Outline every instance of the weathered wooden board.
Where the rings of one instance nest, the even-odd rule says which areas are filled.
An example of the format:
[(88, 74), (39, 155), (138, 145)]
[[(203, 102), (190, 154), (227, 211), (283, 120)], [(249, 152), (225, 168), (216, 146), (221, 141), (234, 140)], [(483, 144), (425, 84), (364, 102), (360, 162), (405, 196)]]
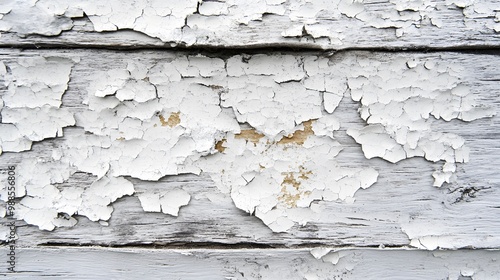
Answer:
[[(309, 248), (291, 250), (277, 249), (244, 249), (238, 250), (202, 249), (188, 250), (124, 248), (119, 249), (97, 248), (57, 248), (45, 247), (41, 248), (20, 249), (18, 253), (17, 273), (8, 275), (17, 279), (136, 279), (140, 277), (151, 279), (308, 279), (434, 279), (497, 279), (500, 272), (498, 265), (499, 251), (469, 250), (427, 252), (423, 251), (388, 250), (370, 250), (365, 249), (336, 251), (328, 260), (314, 258)], [(7, 253), (3, 248), (1, 254)]]
[[(369, 48), (477, 48), (498, 47), (500, 40), (499, 6), (496, 0), (467, 1), (447, 0), (430, 1), (426, 0), (413, 1), (397, 0), (364, 0), (305, 1), (301, 0), (254, 1), (250, 4), (246, 1), (174, 1), (162, 2), (134, 0), (122, 1), (92, 1), (78, 2), (63, 0), (47, 0), (34, 2), (9, 0), (4, 3), (0, 15), (1, 46), (81, 46), (132, 47), (153, 47), (168, 48), (174, 46), (244, 48), (267, 47), (296, 47), (330, 49)], [(37, 19), (36, 25), (32, 21), (33, 17)]]
[(0, 4), (0, 256), (0, 276), (15, 279), (327, 279), (500, 279), (500, 115), (500, 5), (497, 0), (165, 0), (83, 1), (61, 0), (3, 0)]
[[(71, 228), (57, 228), (51, 233), (18, 221), (18, 243), (22, 246), (32, 246), (38, 244), (91, 244), (114, 245), (149, 244), (187, 244), (203, 246), (207, 243), (238, 244), (245, 246), (305, 246), (312, 244), (336, 246), (406, 246), (410, 245), (426, 249), (443, 248), (498, 248), (500, 243), (500, 216), (498, 167), (500, 163), (499, 120), (498, 116), (466, 122), (459, 120), (444, 121), (430, 120), (435, 131), (449, 132), (461, 135), (470, 149), (470, 162), (458, 165), (455, 181), (440, 188), (433, 187), (431, 175), (443, 162), (432, 163), (420, 158), (407, 159), (394, 164), (376, 158), (367, 160), (360, 147), (345, 131), (349, 128), (361, 128), (365, 123), (359, 116), (357, 110), (361, 106), (346, 93), (333, 115), (340, 121), (340, 129), (333, 134), (344, 149), (336, 158), (340, 165), (350, 167), (371, 167), (379, 172), (378, 181), (371, 187), (357, 192), (353, 203), (338, 201), (322, 201), (313, 203), (323, 210), (304, 226), (295, 225), (287, 233), (274, 233), (258, 219), (236, 208), (230, 196), (221, 192), (207, 175), (168, 176), (154, 182), (128, 178), (135, 185), (136, 195), (154, 189), (166, 191), (178, 188), (187, 191), (192, 197), (191, 202), (180, 210), (179, 218), (159, 213), (145, 213), (137, 197), (123, 197), (113, 204), (114, 210), (108, 226), (77, 216), (78, 224)], [(482, 54), (451, 52), (424, 53), (342, 52), (328, 58), (320, 54), (288, 54), (303, 59), (317, 55), (330, 60), (333, 66), (352, 60), (378, 61), (384, 63), (412, 61), (431, 62), (441, 65), (454, 65), (463, 68), (456, 77), (460, 85), (468, 87), (479, 105), (488, 106), (497, 113), (500, 106), (498, 98), (500, 74), (500, 57), (496, 53)], [(93, 74), (115, 68), (125, 68), (130, 57), (146, 66), (185, 56), (185, 53), (157, 51), (54, 50), (22, 51), (3, 49), (0, 58), (7, 65), (25, 58), (46, 57), (75, 59), (67, 91), (62, 99), (63, 107), (74, 113), (85, 111), (87, 106), (81, 103), (90, 91)], [(33, 158), (46, 158), (68, 140), (85, 136), (83, 128), (64, 128), (64, 137), (44, 140), (33, 145), (32, 151), (2, 154), (0, 158), (2, 168)], [(86, 173), (78, 172), (60, 186), (89, 186), (96, 178)], [(485, 250), (470, 254), (489, 254)], [(218, 55), (226, 61), (232, 57)], [(270, 57), (284, 54), (265, 54)], [(347, 74), (339, 72), (340, 78)]]

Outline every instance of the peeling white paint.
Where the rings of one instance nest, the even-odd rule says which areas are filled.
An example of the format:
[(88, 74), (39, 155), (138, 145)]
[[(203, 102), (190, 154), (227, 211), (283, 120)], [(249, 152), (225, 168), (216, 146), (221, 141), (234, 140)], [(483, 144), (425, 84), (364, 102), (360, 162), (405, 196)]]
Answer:
[[(223, 193), (230, 195), (236, 207), (256, 216), (275, 232), (284, 232), (296, 225), (302, 226), (317, 219), (322, 208), (317, 206), (322, 200), (353, 204), (356, 191), (372, 186), (377, 181), (378, 172), (371, 168), (348, 168), (340, 165), (336, 159), (342, 148), (333, 135), (342, 126), (333, 114), (345, 95), (360, 103), (359, 115), (368, 124), (362, 128), (348, 128), (348, 133), (360, 144), (367, 158), (380, 157), (394, 163), (410, 157), (423, 157), (430, 162), (443, 161), (443, 168), (433, 174), (437, 186), (449, 181), (456, 170), (456, 164), (468, 161), (468, 149), (460, 136), (432, 130), (433, 121), (458, 119), (468, 121), (493, 115), (490, 109), (477, 106), (469, 89), (461, 83), (462, 71), (459, 66), (430, 60), (409, 59), (407, 55), (394, 55), (388, 60), (372, 59), (363, 55), (334, 57), (274, 55), (236, 55), (225, 60), (198, 55), (169, 57), (147, 64), (137, 61), (123, 61), (110, 68), (95, 72), (87, 88), (86, 108), (79, 109), (73, 121), (73, 112), (61, 107), (61, 98), (67, 86), (72, 65), (79, 62), (61, 58), (25, 59), (0, 67), (6, 89), (3, 95), (2, 121), (14, 124), (2, 123), (0, 127), (12, 133), (2, 137), (3, 151), (30, 149), (31, 142), (62, 135), (62, 128), (72, 124), (81, 128), (81, 132), (64, 136), (58, 147), (41, 159), (24, 158), (18, 168), (23, 170), (16, 196), (21, 198), (21, 208), (16, 217), (46, 230), (76, 224), (75, 214), (106, 224), (113, 210), (111, 204), (121, 197), (135, 194), (134, 186), (123, 176), (129, 176), (143, 180), (156, 181), (165, 176), (189, 173), (208, 174)], [(190, 203), (190, 194), (181, 189), (137, 192), (144, 211), (178, 215), (179, 208)], [(97, 177), (91, 186), (62, 186), (76, 172), (87, 172)], [(432, 240), (418, 240), (425, 248), (433, 248)], [(36, 116), (35, 124), (27, 116)]]
[(174, 216), (178, 216), (179, 211), (180, 207), (184, 206), (188, 204), (191, 198), (188, 192), (181, 189), (174, 189), (174, 190), (162, 193), (144, 193), (137, 195), (145, 212), (161, 212)]
[[(95, 157), (89, 152), (83, 152), (85, 159), (81, 168), (98, 176), (102, 176), (101, 169), (93, 171), (94, 161), (104, 161), (110, 173), (115, 176), (124, 175), (131, 176), (145, 180), (157, 180), (166, 175), (174, 175), (182, 173), (199, 173), (200, 171), (184, 164), (211, 152), (216, 139), (228, 131), (239, 132), (239, 127), (230, 110), (225, 110), (219, 106), (218, 84), (224, 73), (224, 62), (219, 59), (210, 59), (202, 57), (182, 57), (171, 62), (162, 62), (151, 67), (135, 63), (133, 67), (139, 75), (130, 70), (114, 69), (96, 76), (110, 77), (112, 86), (105, 84), (106, 78), (98, 79), (89, 93), (88, 103), (90, 110), (77, 114), (78, 124), (110, 144), (104, 148), (92, 147), (101, 151)], [(127, 84), (134, 84), (136, 88), (127, 88)], [(128, 62), (128, 69), (131, 69), (132, 62)], [(128, 95), (129, 99), (122, 97)]]
[[(355, 192), (360, 188), (367, 188), (376, 182), (378, 174), (374, 169), (355, 169), (343, 168), (336, 163), (335, 158), (341, 149), (340, 144), (333, 139), (329, 130), (328, 136), (315, 136), (312, 123), (324, 122), (321, 117), (318, 121), (309, 121), (297, 127), (295, 132), (289, 138), (285, 137), (279, 141), (275, 141), (253, 130), (243, 130), (239, 135), (229, 134), (220, 142), (219, 153), (199, 160), (199, 165), (202, 171), (209, 174), (222, 192), (230, 192), (232, 199), (237, 207), (258, 217), (275, 232), (282, 232), (291, 228), (295, 223), (303, 225), (315, 219), (316, 213), (310, 204), (316, 201), (342, 201), (353, 197)], [(329, 128), (339, 128), (335, 125)]]
[[(135, 30), (174, 45), (181, 43), (189, 45), (225, 42), (225, 34), (238, 29), (240, 25), (250, 26), (262, 22), (268, 23), (266, 16), (271, 15), (281, 23), (271, 24), (273, 31), (283, 36), (283, 42), (300, 41), (309, 37), (321, 44), (321, 39), (327, 40), (329, 46), (341, 46), (349, 39), (351, 25), (372, 29), (394, 29), (394, 37), (411, 36), (418, 33), (421, 28), (439, 29), (447, 27), (451, 14), (455, 22), (462, 21), (466, 27), (472, 30), (489, 30), (499, 33), (500, 23), (498, 10), (495, 0), (478, 1), (470, 0), (443, 0), (439, 1), (423, 0), (392, 0), (381, 3), (382, 7), (373, 3), (360, 0), (292, 0), (274, 1), (258, 0), (250, 2), (239, 0), (215, 1), (188, 0), (179, 2), (171, 0), (165, 1), (143, 0), (110, 1), (104, 2), (95, 0), (81, 1), (59, 0), (5, 0), (0, 10), (0, 31), (17, 33), (21, 36), (32, 34), (39, 34), (53, 36), (72, 29), (75, 24), (74, 20), (87, 15), (95, 31)], [(39, 24), (26, 24), (25, 18), (29, 18)], [(462, 10), (462, 14), (456, 12), (457, 7)]]
[(370, 59), (359, 58), (355, 61), (344, 61), (345, 66), (337, 65), (341, 69), (349, 68), (350, 72), (347, 83), (353, 100), (362, 102), (359, 111), (361, 118), (366, 121), (368, 125), (361, 129), (349, 128), (347, 133), (355, 139), (362, 147), (364, 153), (367, 158), (379, 157), (394, 163), (407, 158), (416, 157), (422, 157), (431, 162), (444, 161), (443, 169), (432, 173), (435, 180), (434, 185), (439, 187), (445, 182), (450, 182), (451, 177), (456, 168), (455, 163), (468, 162), (468, 148), (464, 146), (464, 139), (454, 133), (443, 133), (432, 129), (432, 123), (433, 119), (448, 121), (455, 119), (469, 121), (494, 115), (492, 109), (476, 105), (474, 99), (468, 88), (460, 84), (461, 66), (452, 64), (443, 64), (432, 61), (423, 61), (407, 60), (401, 57), (388, 62), (371, 61)]
[(7, 89), (0, 98), (0, 112), (1, 116), (0, 133), (0, 152), (17, 152), (29, 150), (33, 141), (40, 141), (44, 139), (63, 136), (62, 128), (74, 125), (75, 121), (72, 114), (65, 108), (61, 108), (61, 99), (68, 86), (72, 66), (76, 62), (65, 58), (41, 57), (37, 58), (20, 58), (16, 63), (0, 64), (0, 80)]
[[(336, 251), (332, 249), (328, 248), (324, 248), (318, 247), (320, 248), (315, 248), (310, 250), (310, 252), (316, 259), (321, 260), (324, 262), (333, 264), (334, 265), (338, 264), (339, 260), (343, 257), (347, 255), (345, 251)], [(346, 270), (350, 270), (348, 266)]]
[[(471, 27), (479, 22), (482, 26), (495, 32), (500, 32), (500, 13), (498, 9), (498, 3), (491, 0), (487, 1), (469, 0), (446, 0), (446, 4), (451, 6), (452, 5), (461, 8), (464, 16), (464, 23), (467, 27)], [(490, 19), (486, 21), (483, 19)]]
[[(44, 230), (52, 230), (56, 227), (69, 226), (74, 226), (77, 222), (73, 215), (77, 214), (88, 217), (92, 221), (106, 220), (110, 218), (113, 208), (109, 205), (124, 195), (132, 195), (134, 191), (133, 185), (124, 178), (104, 177), (96, 181), (91, 186), (67, 186), (63, 184), (75, 171), (64, 158), (61, 162), (56, 155), (50, 158), (26, 159), (17, 166), (17, 170), (24, 170), (17, 177), (16, 197), (23, 197), (16, 207), (15, 218), (24, 220), (28, 223), (35, 225)], [(2, 189), (0, 195), (2, 199), (7, 197), (6, 189)]]
[[(0, 31), (15, 32), (21, 35), (34, 34), (41, 34), (51, 36), (60, 34), (63, 30), (69, 30), (73, 27), (73, 23), (70, 17), (82, 17), (83, 13), (71, 13), (75, 10), (68, 5), (72, 1), (62, 0), (55, 1), (58, 3), (49, 4), (52, 1), (26, 0), (4, 0), (0, 9)], [(26, 19), (28, 18), (39, 24), (27, 24)]]
[(305, 87), (301, 81), (306, 76), (297, 58), (290, 55), (278, 56), (256, 55), (247, 60), (240, 56), (231, 57), (227, 62), (228, 80), (228, 90), (221, 95), (222, 107), (232, 107), (239, 123), (246, 122), (271, 139), (278, 140), (285, 135), (292, 133), (296, 125), (309, 120), (321, 117), (321, 97), (318, 91), (310, 90)]

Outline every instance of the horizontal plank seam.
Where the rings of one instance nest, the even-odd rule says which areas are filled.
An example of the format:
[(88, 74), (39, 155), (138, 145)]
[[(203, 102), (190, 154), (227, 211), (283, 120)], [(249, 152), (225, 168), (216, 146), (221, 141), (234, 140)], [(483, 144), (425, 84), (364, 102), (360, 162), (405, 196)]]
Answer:
[(206, 46), (202, 45), (190, 46), (177, 46), (173, 47), (167, 46), (120, 46), (98, 45), (62, 44), (48, 44), (44, 43), (36, 44), (31, 43), (21, 44), (4, 44), (0, 43), (0, 48), (26, 50), (87, 50), (91, 49), (104, 50), (127, 51), (170, 51), (206, 53), (211, 53), (222, 52), (232, 54), (242, 53), (243, 52), (251, 54), (258, 53), (280, 52), (295, 53), (335, 53), (355, 51), (361, 51), (384, 52), (396, 53), (400, 52), (405, 53), (412, 53), (421, 52), (425, 53), (448, 52), (485, 54), (496, 53), (500, 50), (500, 45), (473, 45), (461, 46), (439, 47), (433, 47), (429, 46), (425, 47), (419, 46), (397, 47), (351, 47), (339, 49), (315, 47), (316, 46), (298, 46), (282, 44), (274, 44), (263, 46)]
[[(430, 251), (430, 250), (419, 249), (405, 245), (394, 244), (374, 245), (367, 245), (363, 246), (351, 244), (336, 245), (317, 243), (306, 243), (294, 245), (278, 244), (268, 244), (247, 242), (231, 243), (207, 242), (186, 242), (188, 243), (179, 242), (151, 244), (141, 243), (117, 244), (109, 244), (105, 245), (92, 243), (78, 243), (80, 244), (64, 242), (47, 242), (36, 245), (39, 247), (52, 247), (57, 248), (61, 247), (76, 248), (94, 247), (105, 248), (121, 248), (125, 249), (129, 248), (154, 249), (173, 249), (177, 250), (182, 249), (216, 249), (223, 250), (246, 249), (303, 249), (326, 248), (337, 250), (366, 249), (378, 249), (382, 250), (386, 249), (390, 249)], [(454, 249), (445, 249), (437, 248), (436, 250), (444, 251), (467, 250), (500, 250), (500, 248), (483, 248), (461, 247)]]

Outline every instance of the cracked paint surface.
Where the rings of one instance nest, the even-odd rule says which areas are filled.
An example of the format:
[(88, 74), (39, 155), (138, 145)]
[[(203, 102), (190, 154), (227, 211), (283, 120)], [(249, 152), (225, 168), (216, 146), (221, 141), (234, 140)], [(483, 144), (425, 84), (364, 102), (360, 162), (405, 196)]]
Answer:
[(454, 119), (469, 121), (495, 115), (491, 109), (477, 106), (468, 88), (460, 84), (461, 67), (453, 64), (441, 64), (430, 61), (407, 60), (400, 58), (389, 62), (381, 63), (364, 59), (349, 62), (344, 66), (350, 69), (351, 76), (346, 79), (353, 100), (361, 102), (359, 113), (362, 119), (366, 121), (367, 125), (361, 129), (348, 129), (347, 133), (355, 139), (362, 147), (364, 153), (367, 158), (379, 157), (394, 163), (407, 158), (416, 157), (422, 157), (431, 162), (444, 161), (442, 169), (433, 173), (434, 185), (439, 187), (445, 182), (450, 182), (450, 178), (456, 169), (456, 164), (469, 161), (469, 150), (464, 145), (464, 139), (453, 133), (443, 133), (432, 129), (432, 120), (439, 120), (450, 121)]
[(325, 130), (331, 133), (340, 127), (338, 121), (330, 115), (325, 115), (319, 119), (306, 122), (299, 126), (293, 134), (278, 141), (273, 140), (262, 135), (256, 139), (252, 133), (249, 137), (239, 137), (233, 134), (228, 134), (221, 145), (225, 149), (217, 154), (200, 159), (198, 164), (203, 171), (209, 174), (221, 191), (229, 192), (236, 206), (241, 209), (258, 217), (275, 232), (282, 232), (291, 228), (295, 223), (302, 225), (314, 220), (319, 210), (312, 202), (325, 201), (352, 201), (355, 192), (361, 188), (367, 188), (376, 182), (378, 174), (374, 169), (350, 168), (345, 168), (336, 163), (335, 158), (341, 150), (340, 144), (331, 136), (322, 134)]
[[(433, 174), (437, 186), (450, 181), (457, 164), (468, 160), (468, 151), (461, 136), (432, 130), (432, 121), (458, 119), (466, 122), (493, 115), (491, 110), (476, 105), (470, 90), (461, 83), (462, 70), (459, 65), (408, 59), (409, 55), (394, 55), (387, 59), (374, 59), (363, 55), (331, 57), (257, 54), (233, 56), (225, 59), (196, 55), (183, 55), (160, 59), (152, 63), (129, 60), (108, 69), (95, 71), (90, 78), (83, 108), (73, 111), (61, 106), (61, 98), (67, 86), (72, 65), (79, 62), (63, 58), (25, 58), (0, 68), (4, 77), (2, 123), (21, 124), (19, 143), (26, 139), (36, 142), (48, 137), (63, 136), (58, 131), (69, 125), (76, 126), (59, 141), (56, 147), (37, 158), (24, 158), (18, 167), (22, 171), (16, 195), (20, 200), (21, 207), (15, 217), (46, 230), (76, 224), (75, 214), (103, 223), (111, 217), (112, 203), (121, 197), (136, 194), (144, 210), (178, 216), (179, 208), (189, 204), (190, 194), (181, 189), (136, 192), (127, 176), (155, 182), (165, 176), (192, 173), (209, 175), (221, 192), (230, 196), (238, 208), (256, 216), (275, 232), (284, 232), (296, 225), (302, 226), (315, 220), (321, 210), (317, 202), (353, 203), (356, 192), (376, 184), (378, 173), (374, 168), (343, 167), (336, 159), (342, 148), (333, 135), (342, 126), (333, 114), (343, 98), (348, 95), (360, 104), (359, 113), (367, 126), (360, 128), (349, 128), (347, 133), (358, 142), (367, 158), (379, 157), (394, 163), (407, 158), (418, 156), (432, 162), (444, 162), (443, 168)], [(43, 133), (53, 131), (51, 135), (34, 136), (44, 118), (28, 118), (41, 107), (64, 112), (64, 118), (57, 113), (47, 113), (51, 126), (57, 125), (57, 129), (44, 128)], [(95, 175), (95, 182), (87, 186), (76, 186), (66, 183), (77, 171)], [(16, 105), (27, 114), (3, 114)], [(18, 152), (28, 150), (30, 146), (8, 150)]]
[(67, 88), (71, 71), (74, 61), (62, 58), (41, 57), (36, 59), (19, 59), (17, 63), (5, 64), (0, 61), (0, 81), (4, 90), (0, 100), (0, 112), (1, 116), (0, 133), (0, 152), (17, 152), (29, 150), (33, 141), (40, 141), (44, 139), (63, 136), (62, 128), (75, 125), (75, 120), (67, 108), (61, 108), (61, 99)]
[[(225, 40), (224, 35), (242, 25), (251, 26), (256, 23), (270, 24), (283, 39), (299, 41), (301, 38), (326, 39), (329, 45), (342, 45), (345, 39), (349, 36), (351, 25), (355, 24), (361, 28), (382, 29), (393, 29), (395, 38), (404, 36), (406, 33), (415, 34), (421, 27), (440, 28), (446, 27), (451, 12), (455, 21), (462, 20), (466, 29), (475, 30), (480, 28), (494, 32), (500, 32), (500, 17), (495, 1), (457, 0), (443, 0), (439, 1), (423, 0), (391, 0), (383, 3), (383, 7), (369, 1), (359, 0), (257, 0), (251, 2), (240, 0), (212, 1), (193, 0), (179, 1), (135, 0), (102, 2), (94, 0), (82, 1), (58, 0), (7, 0), (0, 9), (0, 31), (17, 33), (21, 36), (36, 34), (55, 36), (74, 27), (74, 20), (86, 16), (92, 22), (94, 31), (134, 30), (169, 43), (191, 45), (212, 43)], [(24, 18), (34, 18), (38, 24), (25, 24)], [(272, 20), (277, 19), (285, 24), (273, 24)], [(342, 25), (334, 24), (342, 21), (348, 22)], [(461, 16), (458, 10), (463, 10)], [(272, 17), (268, 23), (266, 19)]]

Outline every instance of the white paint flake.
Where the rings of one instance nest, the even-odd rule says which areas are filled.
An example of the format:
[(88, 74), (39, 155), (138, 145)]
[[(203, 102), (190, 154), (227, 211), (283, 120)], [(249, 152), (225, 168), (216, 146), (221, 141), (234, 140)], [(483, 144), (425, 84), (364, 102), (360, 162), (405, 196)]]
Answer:
[(347, 252), (341, 251), (336, 252), (335, 250), (328, 248), (320, 248), (322, 247), (311, 249), (310, 253), (317, 259), (327, 263), (332, 263), (330, 264), (336, 265), (342, 257), (343, 257), (349, 254), (345, 253)]
[[(70, 13), (75, 10), (68, 5), (73, 1), (65, 0), (58, 0), (54, 1), (42, 0), (4, 0), (0, 8), (0, 31), (9, 32), (15, 32), (21, 35), (36, 34), (41, 34), (51, 36), (57, 35), (66, 30), (69, 30), (73, 27), (72, 16), (80, 17), (84, 14), (78, 14)], [(38, 24), (33, 24), (34, 21)]]
[(174, 190), (162, 193), (144, 193), (137, 195), (145, 212), (161, 212), (174, 216), (178, 216), (179, 208), (188, 204), (191, 198), (188, 192), (181, 189), (174, 189)]

